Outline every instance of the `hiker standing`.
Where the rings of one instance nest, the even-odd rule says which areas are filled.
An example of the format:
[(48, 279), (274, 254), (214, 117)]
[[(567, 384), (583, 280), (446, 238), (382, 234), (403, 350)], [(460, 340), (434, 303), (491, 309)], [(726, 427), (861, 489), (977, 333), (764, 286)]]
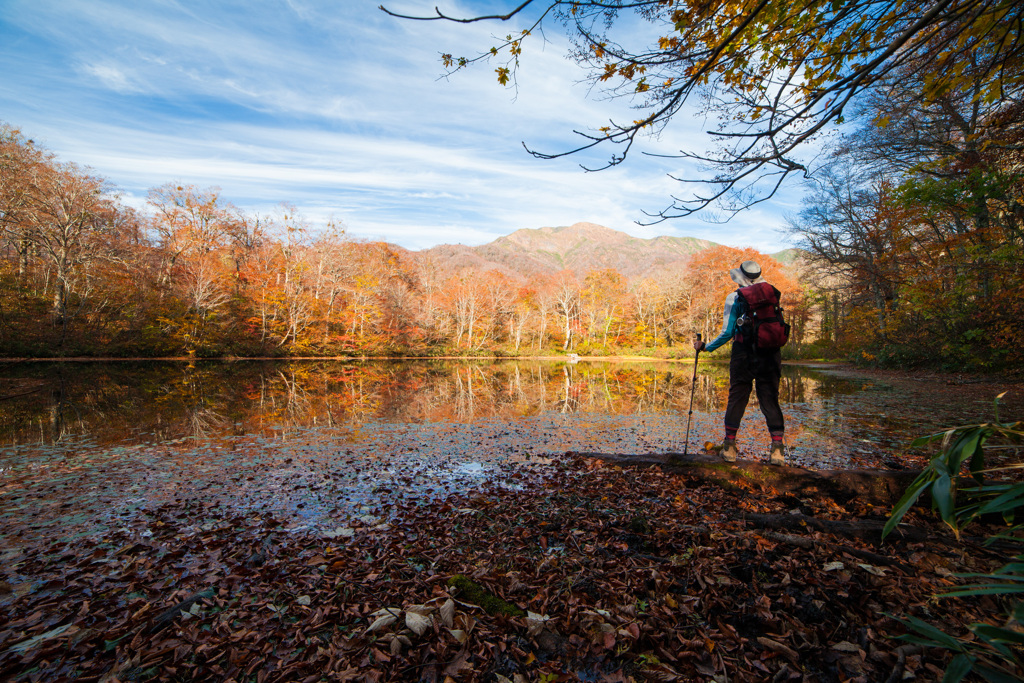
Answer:
[(759, 406), (764, 415), (771, 438), (770, 463), (776, 465), (785, 464), (784, 435), (784, 417), (779, 404), (779, 388), (781, 376), (781, 347), (788, 337), (789, 326), (783, 322), (779, 302), (780, 292), (762, 278), (760, 265), (753, 261), (744, 261), (741, 266), (730, 271), (730, 277), (740, 288), (726, 296), (723, 327), (719, 335), (709, 343), (694, 340), (694, 349), (712, 351), (732, 340), (728, 402), (724, 418), (725, 436), (721, 453), (723, 459), (731, 462), (737, 459), (736, 437), (752, 388), (755, 384)]

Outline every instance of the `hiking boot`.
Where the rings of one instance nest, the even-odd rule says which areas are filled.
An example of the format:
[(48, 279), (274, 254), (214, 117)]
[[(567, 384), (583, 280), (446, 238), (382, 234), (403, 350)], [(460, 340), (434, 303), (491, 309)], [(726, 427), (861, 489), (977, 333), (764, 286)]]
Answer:
[(720, 453), (723, 460), (729, 462), (736, 462), (738, 455), (735, 439), (725, 439), (723, 442)]
[(769, 458), (770, 465), (785, 465), (786, 461), (785, 454), (785, 449), (782, 442), (772, 442)]

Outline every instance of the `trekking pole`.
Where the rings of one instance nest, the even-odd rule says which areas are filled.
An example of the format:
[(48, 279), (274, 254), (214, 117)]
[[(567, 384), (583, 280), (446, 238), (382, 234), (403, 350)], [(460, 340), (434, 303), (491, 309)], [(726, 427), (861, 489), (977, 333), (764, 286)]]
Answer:
[[(697, 366), (700, 350), (697, 349), (695, 355), (693, 378), (691, 388), (691, 392), (689, 409), (683, 455), (688, 455), (688, 437), (690, 429), (690, 425), (693, 412), (693, 399), (697, 378)], [(702, 339), (701, 334), (697, 332), (696, 336), (699, 343)]]

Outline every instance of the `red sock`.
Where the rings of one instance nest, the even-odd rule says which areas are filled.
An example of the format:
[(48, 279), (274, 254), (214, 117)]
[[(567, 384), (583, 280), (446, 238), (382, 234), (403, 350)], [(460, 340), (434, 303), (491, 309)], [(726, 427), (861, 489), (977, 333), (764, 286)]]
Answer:
[(772, 436), (771, 434), (771, 440), (773, 443), (778, 442), (780, 443), (783, 442), (783, 437), (782, 433), (777, 435), (773, 434)]
[(727, 426), (725, 428), (725, 438), (728, 440), (735, 440), (739, 428), (734, 428)]

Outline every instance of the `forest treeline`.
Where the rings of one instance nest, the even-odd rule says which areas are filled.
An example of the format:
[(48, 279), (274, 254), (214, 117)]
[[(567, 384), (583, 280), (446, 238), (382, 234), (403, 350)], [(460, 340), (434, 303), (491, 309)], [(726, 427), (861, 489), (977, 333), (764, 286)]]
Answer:
[(751, 257), (763, 262), (766, 275), (785, 292), (797, 343), (803, 340), (811, 316), (799, 284), (777, 261), (755, 251), (721, 247), (700, 253), (680, 272), (629, 281), (615, 270), (597, 270), (578, 278), (572, 271), (517, 279), (492, 270), (458, 272), (425, 256), (383, 243), (349, 239), (340, 225), (311, 228), (292, 207), (284, 206), (268, 217), (243, 212), (224, 200), (217, 190), (170, 184), (150, 190), (145, 211), (137, 211), (119, 201), (116, 190), (86, 169), (60, 161), (9, 126), (2, 131), (3, 182), (0, 193), (3, 232), (0, 317), (0, 351), (9, 356), (93, 355), (196, 356), (451, 354), (526, 355), (555, 352), (604, 353), (670, 347), (700, 331), (707, 335), (718, 331), (724, 297), (734, 287), (726, 273), (740, 261)]
[(977, 99), (967, 90), (952, 90), (927, 104), (917, 94), (925, 85), (894, 77), (885, 90), (863, 101), (857, 120), (866, 122), (830, 149), (828, 166), (813, 174), (805, 208), (790, 220), (790, 228), (807, 255), (800, 267), (788, 268), (756, 250), (717, 247), (695, 254), (684, 267), (629, 280), (614, 270), (511, 277), (496, 271), (453, 270), (448, 264), (384, 243), (350, 239), (340, 224), (312, 227), (289, 205), (266, 217), (238, 210), (212, 188), (170, 184), (150, 190), (144, 211), (127, 206), (108, 182), (87, 169), (59, 159), (8, 125), (0, 128), (0, 352), (4, 356), (78, 356), (535, 355), (555, 352), (684, 354), (694, 331), (711, 338), (719, 329), (723, 299), (734, 287), (726, 272), (746, 258), (761, 262), (767, 278), (783, 291), (787, 317), (794, 327), (788, 354), (904, 365), (913, 363), (987, 369), (1023, 366), (1024, 294), (1021, 103)]

